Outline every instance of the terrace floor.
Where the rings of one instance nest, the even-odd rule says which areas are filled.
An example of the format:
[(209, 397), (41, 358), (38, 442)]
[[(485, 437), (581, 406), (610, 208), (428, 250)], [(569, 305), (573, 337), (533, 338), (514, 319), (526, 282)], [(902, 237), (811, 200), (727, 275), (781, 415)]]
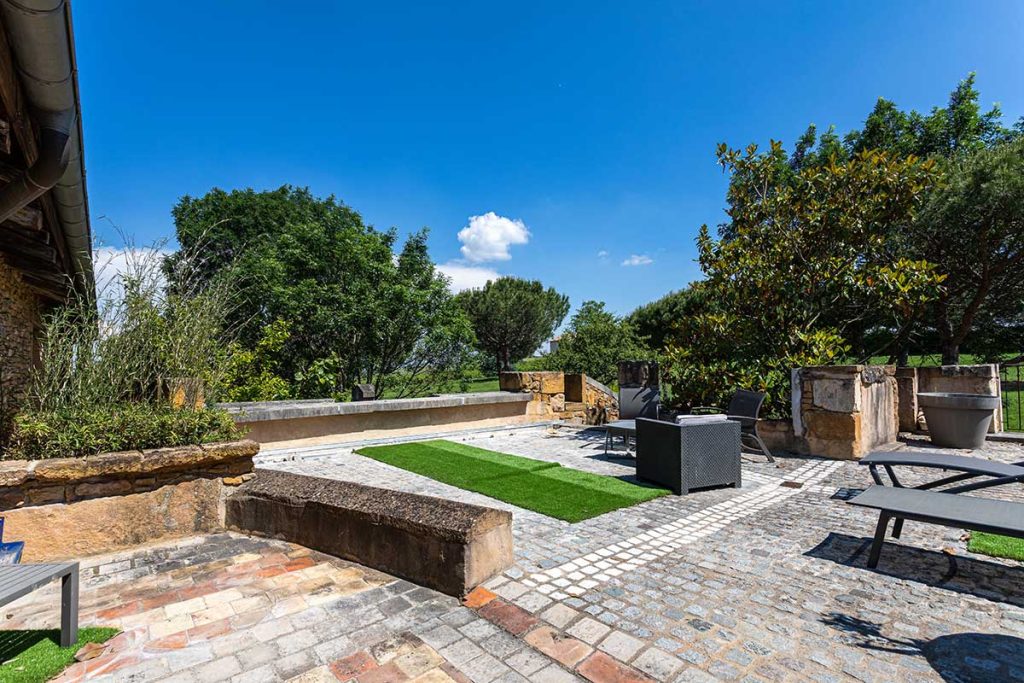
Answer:
[[(350, 444), (264, 453), (260, 466), (341, 479), (511, 509), (517, 565), (473, 593), (465, 603), (360, 566), (277, 541), (223, 533), (92, 559), (83, 572), (82, 625), (117, 625), (126, 631), (107, 654), (68, 670), (66, 679), (215, 681), (219, 680), (498, 681), (629, 680), (690, 681), (985, 681), (1024, 680), (1024, 569), (1020, 564), (968, 553), (958, 530), (908, 523), (901, 540), (888, 543), (877, 571), (864, 567), (876, 515), (843, 502), (870, 482), (867, 470), (853, 463), (807, 458), (779, 458), (779, 465), (745, 463), (743, 487), (664, 497), (575, 524), (555, 520), (355, 455)], [(556, 461), (570, 467), (625, 477), (633, 475), (632, 461), (604, 457), (602, 434), (570, 428), (532, 427), (447, 437), (497, 451)], [(56, 585), (4, 608), (2, 628), (53, 626), (58, 594)], [(985, 456), (1005, 461), (1024, 460), (1024, 449), (1014, 444), (989, 444)], [(1018, 491), (1007, 489), (1000, 495), (1024, 500)], [(927, 448), (921, 441), (909, 441), (903, 448)]]

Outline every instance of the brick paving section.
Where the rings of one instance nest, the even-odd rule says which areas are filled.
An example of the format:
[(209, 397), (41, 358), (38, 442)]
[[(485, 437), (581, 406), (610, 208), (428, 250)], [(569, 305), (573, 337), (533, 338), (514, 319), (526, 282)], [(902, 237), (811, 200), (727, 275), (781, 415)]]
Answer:
[[(1024, 681), (1024, 571), (1018, 563), (970, 554), (959, 530), (907, 523), (902, 539), (887, 543), (878, 572), (866, 569), (864, 562), (877, 514), (847, 506), (844, 501), (871, 483), (867, 469), (854, 463), (781, 456), (778, 467), (762, 462), (744, 462), (744, 487), (665, 497), (575, 524), (561, 522), (352, 454), (350, 444), (270, 453), (263, 466), (352, 480), (512, 510), (516, 566), (484, 585), (489, 592), (471, 595), (467, 605), (505, 634), (590, 680), (727, 681)], [(456, 439), (494, 450), (558, 462), (574, 468), (633, 479), (633, 462), (604, 456), (602, 434), (571, 429), (529, 428), (488, 433), (468, 433)], [(1005, 462), (1024, 461), (1024, 449), (1012, 444), (989, 444), (982, 455)], [(986, 494), (1024, 502), (1021, 487), (1006, 487)], [(910, 471), (903, 480), (909, 485), (935, 476), (935, 472)], [(901, 448), (930, 448), (923, 440), (911, 437)]]
[[(496, 627), (453, 598), (370, 569), (283, 542), (227, 533), (185, 539), (121, 554), (96, 557), (83, 563), (80, 624), (114, 626), (123, 630), (99, 657), (70, 666), (58, 681), (104, 680), (117, 681), (332, 681), (436, 683), (474, 681), (579, 680), (555, 662)], [(59, 622), (59, 587), (55, 583), (3, 608), (4, 629), (51, 628)]]

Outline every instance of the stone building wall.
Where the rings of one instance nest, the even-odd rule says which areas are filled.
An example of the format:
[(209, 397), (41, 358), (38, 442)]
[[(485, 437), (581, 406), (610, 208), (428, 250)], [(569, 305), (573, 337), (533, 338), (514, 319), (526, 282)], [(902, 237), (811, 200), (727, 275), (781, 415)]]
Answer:
[(253, 458), (260, 446), (249, 440), (217, 444), (101, 454), (95, 456), (32, 461), (0, 461), (0, 513), (5, 519), (5, 539), (26, 541), (25, 561), (35, 561), (74, 558), (136, 545), (161, 538), (224, 529), (224, 500), (228, 491), (253, 478)]
[(0, 374), (4, 391), (9, 391), (14, 398), (20, 397), (26, 385), (37, 355), (36, 332), (40, 316), (40, 305), (38, 295), (22, 281), (19, 274), (0, 258)]

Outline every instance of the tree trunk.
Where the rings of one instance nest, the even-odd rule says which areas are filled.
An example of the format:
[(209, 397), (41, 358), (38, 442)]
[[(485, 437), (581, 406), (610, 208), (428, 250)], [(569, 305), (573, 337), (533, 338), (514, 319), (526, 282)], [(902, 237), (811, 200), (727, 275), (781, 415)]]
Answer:
[(959, 365), (959, 345), (952, 341), (943, 341), (942, 348), (942, 365)]

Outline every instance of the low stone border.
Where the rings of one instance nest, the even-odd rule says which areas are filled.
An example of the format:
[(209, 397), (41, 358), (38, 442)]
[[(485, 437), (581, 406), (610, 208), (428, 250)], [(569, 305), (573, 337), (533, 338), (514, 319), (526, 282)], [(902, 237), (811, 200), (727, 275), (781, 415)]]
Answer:
[(222, 529), (225, 493), (253, 477), (253, 457), (259, 452), (259, 444), (249, 440), (202, 445), (100, 454), (81, 458), (0, 462), (0, 503), (8, 539), (26, 541), (24, 561), (46, 561), (80, 558), (165, 538)]
[(242, 440), (233, 442), (98, 454), (93, 456), (29, 461), (0, 461), (0, 509), (70, 502), (108, 496), (151, 491), (165, 485), (197, 478), (220, 478), (229, 486), (242, 484), (253, 470), (253, 457), (259, 452), (259, 445), (253, 441)]
[(259, 476), (236, 490), (227, 499), (226, 522), (229, 528), (282, 539), (396, 575), (457, 597), (512, 565), (512, 513), (475, 505), (336, 480), (261, 469)]

